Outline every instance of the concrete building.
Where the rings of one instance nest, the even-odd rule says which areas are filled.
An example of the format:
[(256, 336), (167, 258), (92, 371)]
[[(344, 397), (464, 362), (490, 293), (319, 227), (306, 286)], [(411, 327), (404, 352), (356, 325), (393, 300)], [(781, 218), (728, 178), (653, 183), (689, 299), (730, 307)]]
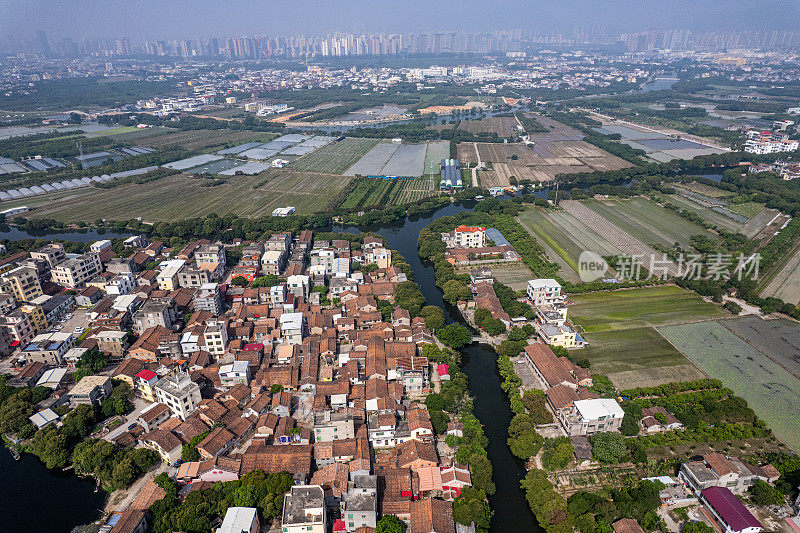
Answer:
[(486, 247), (486, 242), (485, 227), (473, 227), (464, 225), (460, 225), (451, 232), (453, 246), (457, 247), (474, 248)]
[(17, 301), (24, 302), (28, 302), (44, 294), (37, 274), (35, 269), (29, 267), (21, 266), (4, 273), (0, 278), (0, 291), (13, 296)]
[(232, 363), (220, 366), (218, 374), (221, 382), (221, 386), (229, 388), (233, 387), (239, 383), (249, 387), (251, 376), (250, 374), (249, 361), (236, 361)]
[(275, 275), (279, 275), (282, 271), (285, 263), (286, 253), (285, 251), (271, 250), (266, 250), (261, 258), (262, 275), (272, 274)]
[(543, 306), (561, 304), (564, 302), (565, 298), (563, 294), (561, 285), (554, 279), (547, 278), (528, 280), (526, 291), (528, 298), (533, 306)]
[(314, 417), (314, 442), (321, 442), (355, 438), (355, 424), (353, 414), (344, 412), (332, 412), (327, 410), (320, 413), (316, 413)]
[(146, 330), (155, 326), (162, 326), (171, 330), (177, 319), (177, 311), (175, 303), (172, 298), (167, 298), (162, 300), (148, 300), (134, 313), (133, 320), (133, 326), (134, 332), (140, 335)]
[(94, 253), (89, 253), (68, 259), (52, 269), (52, 278), (54, 282), (68, 289), (79, 289), (84, 287), (87, 281), (102, 271), (102, 265), (98, 254)]
[(282, 339), (284, 344), (301, 344), (303, 339), (304, 325), (303, 313), (284, 313), (280, 315), (280, 324)]
[(617, 402), (612, 399), (598, 398), (600, 399), (587, 399), (574, 401), (573, 406), (567, 409), (562, 409), (557, 412), (558, 419), (569, 436), (582, 435), (592, 435), (599, 432), (618, 431), (621, 425), (624, 412)]
[(159, 289), (170, 291), (178, 289), (180, 287), (179, 280), (179, 274), (186, 264), (185, 260), (179, 259), (175, 259), (173, 260), (165, 261), (159, 266), (163, 267), (156, 277), (156, 283)]
[(93, 376), (86, 376), (77, 384), (69, 392), (70, 403), (73, 407), (79, 405), (92, 405), (100, 402), (111, 394), (113, 388), (111, 378), (106, 376), (91, 375)]
[(225, 265), (226, 261), (226, 254), (225, 249), (223, 246), (216, 244), (209, 244), (205, 245), (201, 245), (195, 252), (194, 256), (196, 264), (199, 266), (204, 263), (217, 263)]
[(193, 298), (194, 306), (194, 311), (209, 311), (215, 316), (220, 316), (223, 312), (223, 302), (220, 288), (217, 283), (207, 283), (200, 286), (199, 290), (195, 294)]
[(187, 266), (178, 273), (178, 281), (180, 286), (192, 288), (199, 287), (212, 281), (211, 273), (207, 269), (191, 266)]
[(199, 386), (191, 380), (189, 374), (181, 372), (161, 379), (155, 386), (155, 391), (156, 401), (163, 403), (169, 407), (173, 415), (185, 420), (197, 407), (200, 403), (201, 399), (201, 395)]
[(137, 285), (134, 275), (131, 273), (119, 273), (112, 278), (105, 284), (104, 289), (107, 294), (111, 296), (126, 295), (134, 291)]
[(210, 321), (206, 323), (204, 331), (204, 343), (206, 351), (207, 351), (213, 355), (219, 356), (225, 353), (228, 340), (228, 335), (226, 323), (223, 321)]
[(229, 507), (227, 510), (221, 526), (216, 531), (216, 533), (258, 533), (260, 530), (260, 523), (257, 514), (257, 509), (245, 507)]
[(30, 343), (22, 349), (22, 354), (28, 362), (40, 362), (48, 365), (59, 366), (63, 363), (63, 358), (69, 349), (73, 347), (74, 343), (72, 333), (62, 332), (36, 335)]
[(41, 259), (47, 261), (51, 269), (66, 260), (66, 256), (63, 245), (59, 243), (51, 243), (37, 250), (30, 252), (31, 257), (35, 259)]
[(348, 492), (342, 496), (342, 517), (345, 523), (346, 532), (353, 533), (361, 527), (376, 528), (377, 518), (377, 475), (360, 475), (354, 477), (352, 482), (348, 483)]
[(320, 486), (310, 485), (295, 485), (291, 487), (290, 492), (284, 495), (284, 502), (282, 516), (282, 527), (283, 533), (326, 533), (327, 518), (324, 491)]

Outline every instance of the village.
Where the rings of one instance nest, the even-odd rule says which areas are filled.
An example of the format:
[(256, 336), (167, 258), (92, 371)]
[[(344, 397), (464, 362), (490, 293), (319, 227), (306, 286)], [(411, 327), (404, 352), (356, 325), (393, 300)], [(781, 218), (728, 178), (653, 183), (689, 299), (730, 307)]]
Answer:
[[(482, 429), (473, 415), (457, 353), (449, 348), (442, 309), (427, 307), (403, 258), (388, 248), (383, 238), (368, 233), (325, 240), (308, 230), (273, 234), (263, 241), (227, 243), (195, 240), (178, 249), (142, 236), (93, 242), (84, 253), (69, 253), (56, 242), (2, 259), (2, 307), (3, 372), (12, 375), (3, 386), (40, 391), (12, 416), (5, 410), (0, 417), (6, 437), (18, 450), (31, 451), (50, 466), (69, 466), (112, 489), (101, 530), (114, 533), (187, 528), (186, 513), (205, 527), (224, 533), (282, 528), (283, 533), (401, 531), (412, 533), (465, 533), (485, 529), (487, 492), (495, 490), (482, 446)], [(489, 241), (486, 228), (461, 225), (442, 235), (450, 263), (470, 267), (472, 299), (457, 306), (480, 333), (476, 340), (501, 348), (515, 330), (526, 332), (518, 354), (510, 358), (520, 386), (509, 393), (511, 404), (530, 401), (529, 391), (538, 391), (547, 420), (534, 426), (541, 440), (572, 443), (565, 464), (597, 468), (596, 434), (620, 434), (626, 414), (615, 396), (598, 393), (590, 372), (564, 354), (587, 345), (568, 318), (568, 300), (555, 279), (529, 279), (518, 299), (535, 313), (511, 318), (498, 297), (489, 266), (520, 261), (514, 246)], [(663, 506), (692, 502), (699, 504), (697, 518), (730, 533), (757, 533), (763, 526), (736, 497), (757, 483), (774, 483), (781, 474), (771, 465), (751, 465), (716, 452), (682, 465), (678, 476), (656, 476)], [(237, 496), (221, 515), (187, 509), (229, 482), (247, 488), (262, 476), (281, 487), (269, 495), (270, 503)], [(645, 434), (682, 429), (681, 421), (661, 406), (644, 409), (636, 428)], [(616, 533), (643, 531), (636, 521), (626, 517), (613, 523)], [(126, 475), (110, 462), (133, 461), (139, 468)], [(67, 433), (81, 416), (89, 427), (78, 434)], [(535, 452), (527, 459), (540, 466), (543, 456)]]

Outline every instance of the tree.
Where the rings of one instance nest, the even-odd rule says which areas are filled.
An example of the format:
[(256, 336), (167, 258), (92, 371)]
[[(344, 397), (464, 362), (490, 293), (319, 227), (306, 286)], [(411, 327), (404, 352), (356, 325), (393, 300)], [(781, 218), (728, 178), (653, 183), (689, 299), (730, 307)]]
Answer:
[(245, 287), (249, 285), (249, 281), (243, 276), (240, 275), (233, 277), (230, 284), (235, 285), (241, 287)]
[(605, 463), (619, 463), (627, 453), (627, 448), (625, 443), (625, 439), (621, 434), (613, 432), (603, 432), (595, 434), (591, 439), (593, 457), (599, 461)]
[(277, 275), (271, 274), (266, 275), (258, 277), (254, 281), (250, 287), (256, 288), (261, 287), (270, 287), (278, 285), (280, 283), (280, 279)]
[(498, 319), (492, 318), (483, 322), (483, 328), (485, 332), (492, 336), (496, 336), (501, 334), (506, 331), (506, 326), (502, 321)]
[(488, 531), (492, 514), (487, 501), (485, 492), (468, 486), (463, 488), (460, 495), (453, 503), (453, 518), (456, 523), (468, 526), (474, 523), (477, 531)]
[(405, 529), (405, 525), (394, 515), (385, 515), (376, 523), (376, 533), (404, 533)]
[(449, 303), (453, 305), (457, 303), (460, 300), (466, 300), (470, 298), (472, 293), (470, 287), (463, 281), (456, 279), (451, 279), (444, 284), (443, 288), (443, 298)]
[(779, 490), (768, 483), (760, 479), (758, 479), (748, 490), (752, 502), (757, 505), (780, 505), (784, 503), (785, 499), (784, 495)]
[(691, 521), (684, 524), (682, 529), (682, 533), (714, 533), (715, 529), (708, 525), (703, 522), (695, 521)]
[(610, 395), (614, 393), (616, 389), (610, 379), (606, 376), (602, 374), (593, 374), (592, 377), (593, 384), (590, 390), (602, 396)]
[(408, 310), (412, 317), (418, 316), (425, 302), (425, 299), (415, 282), (411, 281), (400, 282), (396, 287), (394, 295), (395, 301), (395, 306)]
[(425, 319), (425, 326), (432, 332), (434, 332), (445, 325), (445, 319), (444, 312), (441, 308), (434, 306), (424, 306), (419, 314)]
[(0, 433), (7, 433), (16, 434), (22, 432), (27, 429), (34, 429), (28, 417), (34, 414), (34, 407), (30, 402), (23, 400), (20, 394), (16, 394), (4, 402), (0, 407)]
[(447, 429), (447, 425), (450, 420), (448, 415), (440, 410), (430, 412), (430, 416), (432, 425), (435, 433), (438, 435), (444, 434)]
[(480, 308), (475, 310), (474, 315), (474, 322), (477, 327), (482, 328), (485, 321), (491, 319), (492, 315), (490, 310), (484, 308)]
[(437, 333), (439, 340), (447, 346), (456, 349), (462, 348), (471, 342), (472, 339), (472, 335), (468, 329), (459, 323), (452, 323), (441, 328)]
[(284, 386), (280, 384), (272, 384), (270, 388), (270, 392), (271, 394), (275, 394), (279, 393), (284, 390)]
[(574, 453), (574, 448), (568, 437), (561, 437), (553, 439), (546, 439), (544, 446), (544, 450), (542, 454), (542, 463), (545, 468), (549, 470), (560, 470), (566, 467), (569, 463)]
[(182, 446), (181, 455), (181, 462), (188, 462), (197, 461), (201, 458), (197, 447), (202, 440), (210, 433), (210, 431), (206, 431), (194, 437), (187, 443)]

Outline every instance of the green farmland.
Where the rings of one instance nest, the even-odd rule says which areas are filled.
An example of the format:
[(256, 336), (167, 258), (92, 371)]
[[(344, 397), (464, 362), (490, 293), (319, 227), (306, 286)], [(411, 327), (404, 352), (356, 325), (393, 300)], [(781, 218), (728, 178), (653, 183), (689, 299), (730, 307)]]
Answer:
[(671, 381), (683, 381), (701, 378), (703, 374), (655, 330), (657, 326), (726, 317), (727, 313), (713, 304), (704, 301), (695, 294), (675, 286), (662, 286), (646, 288), (572, 295), (569, 316), (578, 329), (589, 343), (589, 347), (576, 352), (576, 356), (588, 358), (592, 365), (592, 371), (608, 374), (617, 386), (623, 388), (654, 385)]
[(800, 451), (800, 380), (789, 373), (782, 367), (716, 321), (709, 321), (699, 323), (660, 327), (659, 332), (711, 377), (719, 379), (739, 396), (745, 399), (758, 416), (766, 422), (779, 438), (796, 451)]

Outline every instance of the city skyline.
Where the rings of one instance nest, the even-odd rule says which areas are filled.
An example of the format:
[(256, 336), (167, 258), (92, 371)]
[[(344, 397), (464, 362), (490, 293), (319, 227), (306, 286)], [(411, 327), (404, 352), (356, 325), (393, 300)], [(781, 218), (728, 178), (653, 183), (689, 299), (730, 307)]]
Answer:
[[(100, 38), (126, 36), (133, 42), (164, 39), (190, 39), (206, 36), (268, 35), (289, 34), (320, 36), (335, 33), (403, 33), (435, 30), (450, 31), (484, 32), (512, 27), (545, 33), (571, 32), (575, 26), (590, 25), (604, 26), (610, 34), (643, 31), (649, 28), (685, 28), (693, 31), (724, 30), (783, 30), (800, 29), (800, 3), (796, 0), (776, 0), (755, 5), (751, 2), (708, 0), (697, 2), (670, 0), (653, 5), (625, 0), (610, 0), (601, 4), (580, 0), (570, 0), (556, 4), (539, 1), (502, 0), (491, 5), (473, 0), (459, 2), (444, 0), (431, 4), (415, 0), (401, 4), (350, 0), (333, 4), (311, 1), (275, 6), (253, 1), (234, 2), (222, 8), (207, 1), (191, 2), (176, 0), (166, 5), (149, 0), (132, 5), (126, 3), (83, 0), (64, 4), (49, 0), (30, 1), (2, 0), (0, 8), (7, 15), (0, 24), (0, 34), (20, 37), (42, 31), (54, 38)], [(71, 20), (66, 27), (63, 20)]]

